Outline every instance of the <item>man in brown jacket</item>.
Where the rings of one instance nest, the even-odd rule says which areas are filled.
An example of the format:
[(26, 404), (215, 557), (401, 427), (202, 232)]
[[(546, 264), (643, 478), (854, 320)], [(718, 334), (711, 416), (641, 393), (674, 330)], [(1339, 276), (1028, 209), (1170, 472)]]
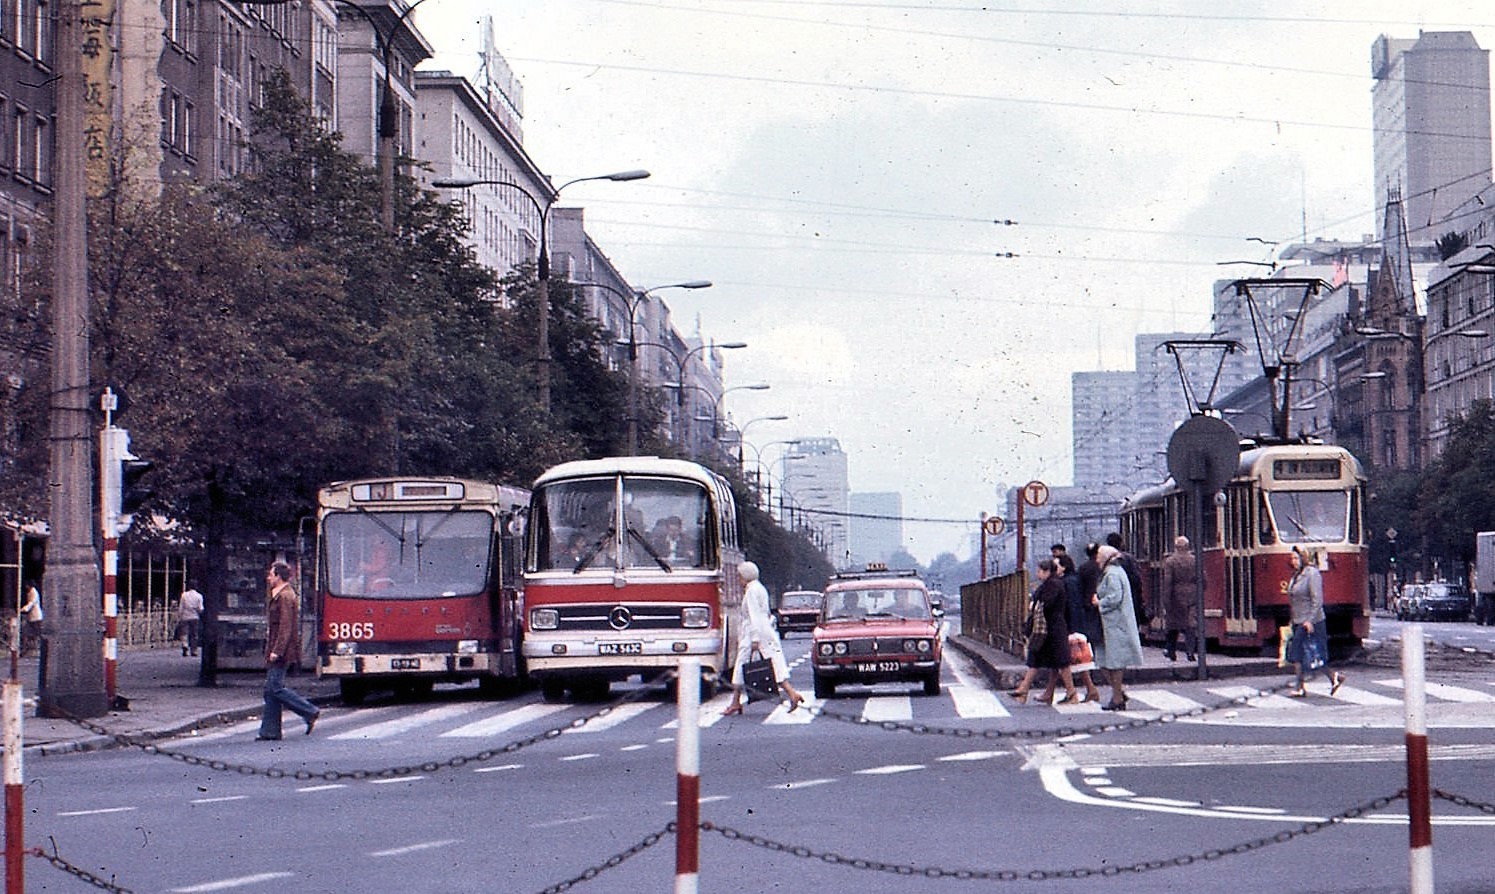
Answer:
[(257, 740), (280, 740), (282, 736), (282, 707), (289, 708), (304, 720), (307, 734), (311, 733), (320, 713), (319, 708), (284, 684), (288, 665), (298, 662), (300, 654), (299, 616), (300, 608), (299, 596), (290, 583), (291, 573), (289, 566), (283, 562), (275, 562), (267, 572), (266, 579), (268, 594), (266, 602), (267, 624), (266, 650), (267, 674), (264, 690), (264, 708)]

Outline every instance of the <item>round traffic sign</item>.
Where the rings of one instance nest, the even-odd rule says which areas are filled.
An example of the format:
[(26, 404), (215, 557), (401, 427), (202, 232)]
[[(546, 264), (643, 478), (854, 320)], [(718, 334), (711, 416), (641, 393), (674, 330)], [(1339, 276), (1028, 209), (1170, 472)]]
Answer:
[(1046, 504), (1049, 498), (1049, 487), (1040, 480), (1033, 480), (1024, 485), (1021, 496), (1027, 504), (1036, 507), (1040, 507)]
[(1219, 418), (1203, 415), (1194, 415), (1178, 427), (1170, 438), (1167, 450), (1167, 464), (1170, 473), (1179, 486), (1185, 488), (1200, 488), (1207, 494), (1223, 489), (1237, 469), (1240, 457), (1239, 436), (1230, 424)]
[(1004, 521), (1001, 517), (995, 516), (989, 516), (983, 522), (983, 528), (986, 534), (992, 536), (998, 536), (1004, 531), (1005, 527)]

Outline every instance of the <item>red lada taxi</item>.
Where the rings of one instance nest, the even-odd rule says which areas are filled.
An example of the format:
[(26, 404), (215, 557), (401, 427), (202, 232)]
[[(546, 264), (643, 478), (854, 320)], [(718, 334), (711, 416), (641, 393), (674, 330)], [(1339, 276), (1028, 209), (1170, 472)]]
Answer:
[(830, 698), (840, 683), (864, 684), (905, 681), (922, 683), (925, 695), (939, 694), (942, 653), (942, 610), (932, 607), (927, 588), (913, 573), (873, 568), (869, 571), (838, 574), (828, 585), (823, 598), (820, 623), (814, 628), (812, 645), (814, 689), (817, 698)]

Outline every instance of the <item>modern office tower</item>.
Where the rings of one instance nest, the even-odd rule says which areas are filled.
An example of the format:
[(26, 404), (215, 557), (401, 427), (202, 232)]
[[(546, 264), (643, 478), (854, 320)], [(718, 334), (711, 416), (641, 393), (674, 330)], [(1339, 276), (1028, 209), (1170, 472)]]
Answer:
[(1377, 223), (1384, 220), (1388, 190), (1399, 189), (1404, 201), (1411, 243), (1432, 242), (1448, 231), (1464, 228), (1446, 219), (1461, 203), (1491, 184), (1492, 158), (1489, 54), (1468, 31), (1426, 32), (1411, 40), (1381, 36), (1372, 45), (1374, 197)]
[(804, 532), (814, 540), (834, 567), (840, 569), (849, 566), (847, 520), (849, 497), (847, 456), (836, 439), (831, 437), (799, 438), (789, 445), (784, 457), (783, 485), (779, 496), (781, 524)]

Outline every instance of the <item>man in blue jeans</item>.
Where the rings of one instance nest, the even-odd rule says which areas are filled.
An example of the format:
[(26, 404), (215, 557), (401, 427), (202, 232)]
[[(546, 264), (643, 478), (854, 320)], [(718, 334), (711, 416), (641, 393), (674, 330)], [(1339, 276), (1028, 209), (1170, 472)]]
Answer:
[(282, 707), (288, 708), (301, 717), (305, 723), (307, 735), (311, 733), (320, 713), (319, 709), (305, 698), (284, 684), (288, 665), (298, 662), (300, 653), (298, 624), (300, 607), (299, 596), (290, 583), (291, 569), (285, 562), (275, 562), (266, 574), (268, 594), (266, 603), (267, 621), (266, 653), (267, 676), (264, 688), (264, 710), (257, 740), (266, 741), (280, 740), (282, 736)]

